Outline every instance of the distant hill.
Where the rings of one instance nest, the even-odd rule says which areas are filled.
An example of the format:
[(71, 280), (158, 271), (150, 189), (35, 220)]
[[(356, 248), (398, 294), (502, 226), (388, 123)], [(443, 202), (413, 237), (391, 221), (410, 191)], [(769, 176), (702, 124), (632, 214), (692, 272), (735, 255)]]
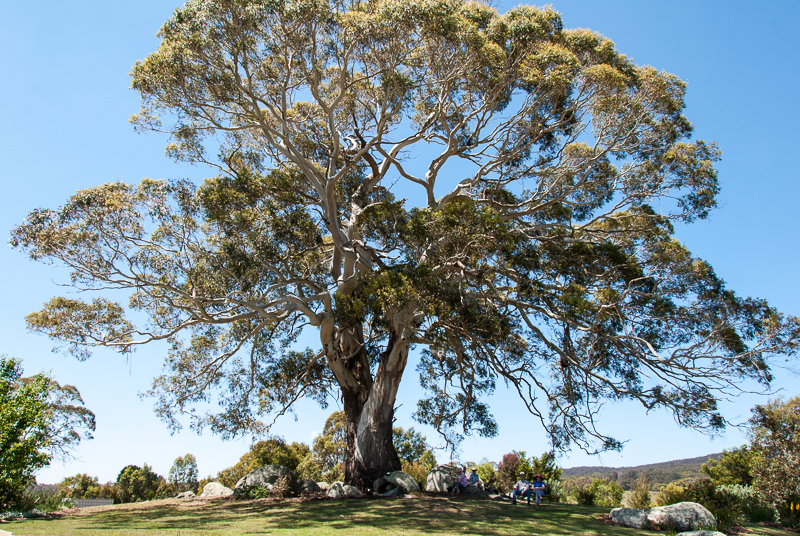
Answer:
[(701, 465), (707, 463), (709, 459), (717, 459), (722, 456), (722, 452), (698, 457), (644, 465), (628, 467), (583, 466), (563, 469), (563, 479), (577, 479), (582, 477), (595, 478), (608, 478), (617, 481), (625, 490), (630, 489), (643, 471), (653, 487), (684, 479), (693, 479), (701, 476)]

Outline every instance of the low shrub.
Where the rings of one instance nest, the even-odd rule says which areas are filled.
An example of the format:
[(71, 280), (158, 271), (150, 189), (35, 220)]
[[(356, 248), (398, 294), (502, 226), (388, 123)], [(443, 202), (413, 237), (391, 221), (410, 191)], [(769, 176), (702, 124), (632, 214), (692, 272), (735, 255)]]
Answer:
[(589, 486), (581, 488), (577, 487), (573, 489), (571, 494), (575, 501), (580, 505), (591, 506), (595, 504), (596, 490)]
[(658, 491), (655, 497), (654, 502), (656, 506), (665, 506), (674, 504), (685, 501), (685, 487), (672, 483)]
[(650, 508), (651, 506), (650, 484), (645, 475), (641, 474), (637, 480), (626, 501), (627, 507), (645, 510)]
[(734, 525), (741, 523), (744, 519), (744, 514), (741, 502), (736, 493), (730, 490), (731, 486), (723, 486), (717, 487), (708, 479), (700, 479), (689, 485), (685, 490), (686, 500), (699, 503), (708, 509), (714, 516), (717, 522), (717, 530), (724, 531)]
[(241, 490), (236, 496), (243, 499), (259, 499), (266, 498), (271, 496), (271, 491), (269, 488), (262, 486), (248, 486), (241, 489)]
[(593, 478), (589, 481), (586, 477), (569, 481), (561, 487), (560, 483), (555, 488), (551, 483), (551, 494), (557, 494), (560, 498), (567, 494), (575, 503), (582, 505), (609, 506), (615, 507), (620, 505), (623, 497), (624, 491), (620, 485), (615, 481), (608, 479)]
[(296, 476), (292, 473), (279, 477), (272, 487), (271, 494), (272, 496), (280, 498), (285, 498), (298, 495), (300, 491), (300, 486)]
[(428, 469), (419, 462), (412, 462), (404, 461), (402, 464), (402, 471), (408, 473), (417, 483), (421, 490), (425, 490), (427, 483)]
[(558, 503), (567, 501), (567, 495), (566, 488), (563, 482), (559, 480), (556, 480), (548, 482), (551, 503), (552, 502)]

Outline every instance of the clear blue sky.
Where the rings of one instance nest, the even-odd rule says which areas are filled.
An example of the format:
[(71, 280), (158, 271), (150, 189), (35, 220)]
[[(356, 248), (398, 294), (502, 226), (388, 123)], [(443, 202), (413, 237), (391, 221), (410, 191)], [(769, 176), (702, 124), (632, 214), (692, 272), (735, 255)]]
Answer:
[[(693, 252), (708, 261), (738, 294), (765, 298), (787, 313), (800, 314), (800, 287), (797, 277), (800, 178), (797, 169), (796, 129), (800, 119), (797, 90), (800, 85), (800, 46), (796, 37), (796, 22), (800, 17), (800, 1), (773, 1), (759, 7), (751, 3), (723, 1), (559, 0), (553, 6), (564, 14), (565, 27), (588, 27), (611, 38), (632, 59), (676, 74), (688, 83), (688, 114), (699, 138), (718, 141), (722, 149), (720, 206), (707, 221), (677, 231)], [(4, 191), (0, 199), (0, 228), (6, 233), (36, 207), (57, 207), (78, 189), (113, 181), (138, 182), (142, 177), (203, 179), (207, 170), (173, 164), (163, 156), (164, 137), (135, 134), (126, 119), (138, 109), (138, 95), (129, 89), (129, 67), (157, 48), (156, 31), (180, 3), (172, 0), (133, 0), (61, 2), (31, 0), (26, 2), (4, 2), (0, 7), (0, 175)], [(73, 463), (56, 463), (39, 473), (39, 482), (52, 483), (79, 472), (112, 481), (124, 465), (147, 463), (164, 475), (175, 458), (190, 451), (197, 457), (201, 475), (213, 474), (235, 463), (248, 448), (249, 439), (225, 443), (207, 433), (200, 437), (189, 431), (172, 436), (152, 412), (152, 401), (138, 396), (159, 371), (164, 348), (143, 348), (127, 360), (114, 353), (97, 352), (87, 363), (50, 352), (50, 340), (25, 331), (24, 317), (58, 292), (65, 273), (32, 262), (7, 246), (1, 248), (0, 352), (22, 358), (27, 374), (47, 370), (60, 382), (76, 385), (97, 417), (96, 439), (82, 444)], [(639, 406), (607, 405), (600, 425), (628, 443), (622, 453), (590, 458), (577, 451), (561, 458), (563, 466), (592, 465), (628, 466), (702, 455), (743, 444), (743, 433), (735, 429), (713, 440), (695, 432), (678, 428), (667, 413), (646, 414)], [(538, 454), (548, 448), (542, 428), (506, 395), (500, 392), (491, 402), (501, 430), (497, 439), (466, 439), (461, 460), (498, 459), (513, 449)], [(299, 406), (297, 422), (286, 416), (272, 431), (290, 441), (311, 442), (312, 433), (321, 429), (328, 412), (309, 403)], [(400, 390), (398, 425), (420, 429), (435, 443), (435, 433), (410, 421), (418, 390), (412, 364)], [(751, 407), (766, 397), (742, 396), (725, 405), (729, 417), (746, 421)], [(798, 377), (776, 368), (777, 384), (787, 397), (800, 394)], [(516, 3), (504, 2), (499, 7), (502, 12)]]

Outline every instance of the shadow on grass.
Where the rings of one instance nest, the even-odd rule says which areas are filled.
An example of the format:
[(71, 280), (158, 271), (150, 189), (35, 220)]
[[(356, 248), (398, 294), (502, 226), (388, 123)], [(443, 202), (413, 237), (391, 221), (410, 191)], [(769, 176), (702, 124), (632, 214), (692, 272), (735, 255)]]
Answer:
[(297, 532), (303, 534), (339, 534), (355, 532), (366, 534), (372, 529), (377, 533), (410, 534), (479, 534), (488, 536), (535, 535), (632, 535), (648, 533), (604, 524), (595, 517), (602, 513), (607, 513), (608, 509), (553, 504), (540, 507), (484, 501), (472, 501), (444, 498), (420, 498), (395, 500), (377, 499), (347, 500), (326, 500), (299, 502), (279, 501), (243, 501), (219, 500), (194, 508), (182, 508), (180, 504), (158, 505), (145, 509), (113, 509), (92, 515), (43, 522), (54, 528), (71, 520), (78, 522), (76, 532), (110, 534), (127, 531), (161, 532), (175, 534), (181, 531), (212, 532), (228, 532), (232, 534), (263, 534), (275, 532)]

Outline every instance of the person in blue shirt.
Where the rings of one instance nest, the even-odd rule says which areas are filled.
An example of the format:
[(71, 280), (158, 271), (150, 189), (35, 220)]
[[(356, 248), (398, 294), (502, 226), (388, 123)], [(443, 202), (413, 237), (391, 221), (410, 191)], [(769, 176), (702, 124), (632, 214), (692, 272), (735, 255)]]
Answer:
[(516, 504), (517, 500), (517, 495), (522, 495), (526, 497), (528, 505), (530, 504), (531, 494), (531, 485), (529, 481), (527, 481), (525, 472), (520, 472), (519, 476), (520, 478), (517, 482), (512, 489), (512, 504)]
[(477, 472), (477, 467), (473, 467), (469, 478), (469, 484), (481, 488), (483, 488), (482, 483), (480, 479), (480, 477)]
[(540, 503), (541, 497), (545, 495), (546, 491), (546, 485), (543, 479), (541, 474), (537, 474), (534, 480), (531, 485), (535, 496), (535, 502), (537, 506), (541, 504)]

